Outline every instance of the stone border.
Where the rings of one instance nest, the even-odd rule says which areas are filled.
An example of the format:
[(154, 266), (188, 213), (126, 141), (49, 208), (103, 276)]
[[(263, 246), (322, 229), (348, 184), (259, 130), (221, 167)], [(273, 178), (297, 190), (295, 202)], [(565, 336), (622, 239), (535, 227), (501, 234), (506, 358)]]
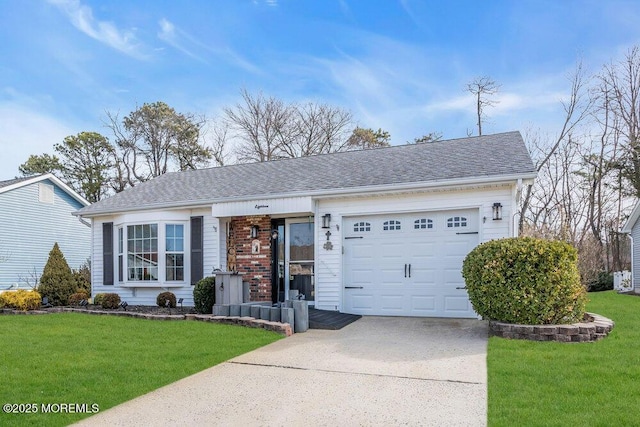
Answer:
[(275, 332), (288, 337), (292, 335), (292, 326), (288, 323), (275, 322), (258, 319), (251, 317), (223, 316), (219, 316), (199, 314), (191, 314), (171, 315), (142, 313), (122, 311), (113, 311), (89, 310), (65, 307), (42, 310), (23, 311), (10, 309), (0, 309), (0, 315), (5, 315), (9, 314), (18, 315), (32, 315), (47, 314), (65, 312), (73, 312), (96, 315), (107, 315), (125, 317), (130, 317), (153, 320), (194, 320), (259, 328)]
[(600, 340), (606, 337), (611, 331), (615, 324), (612, 320), (593, 313), (585, 313), (583, 322), (573, 324), (555, 325), (523, 325), (506, 323), (494, 321), (489, 321), (489, 331), (491, 336), (496, 336), (509, 339), (520, 339), (536, 341), (579, 342), (592, 342)]

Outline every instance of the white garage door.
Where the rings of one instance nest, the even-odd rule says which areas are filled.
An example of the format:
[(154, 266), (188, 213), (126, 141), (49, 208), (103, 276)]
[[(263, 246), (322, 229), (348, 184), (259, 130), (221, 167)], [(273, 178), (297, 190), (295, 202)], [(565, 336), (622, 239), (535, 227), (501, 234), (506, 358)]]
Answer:
[(443, 317), (476, 317), (468, 298), (461, 272), (462, 263), (465, 257), (479, 242), (477, 210), (459, 210), (453, 211), (344, 218), (344, 245), (343, 268), (344, 273), (343, 312), (370, 315)]

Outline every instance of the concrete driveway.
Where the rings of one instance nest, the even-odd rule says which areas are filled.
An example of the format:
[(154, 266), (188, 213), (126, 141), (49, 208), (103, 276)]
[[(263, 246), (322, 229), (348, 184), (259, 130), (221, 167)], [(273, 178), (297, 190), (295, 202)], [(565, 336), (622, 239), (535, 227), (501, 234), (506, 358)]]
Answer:
[(210, 426), (423, 425), (486, 426), (487, 381), (486, 368), (487, 324), (476, 320), (376, 317), (364, 317), (339, 331), (313, 330), (284, 339), (211, 368), (84, 420), (80, 425), (101, 426), (195, 425)]

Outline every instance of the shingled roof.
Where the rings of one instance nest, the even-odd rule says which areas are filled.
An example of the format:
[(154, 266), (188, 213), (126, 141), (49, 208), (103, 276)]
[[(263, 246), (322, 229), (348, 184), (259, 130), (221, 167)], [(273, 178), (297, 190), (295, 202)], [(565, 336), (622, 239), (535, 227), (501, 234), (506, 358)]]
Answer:
[(434, 143), (414, 144), (367, 150), (336, 153), (258, 163), (234, 165), (189, 171), (168, 173), (100, 201), (80, 210), (76, 214), (89, 216), (106, 213), (167, 207), (203, 205), (231, 199), (245, 199), (303, 195), (319, 195), (352, 189), (397, 186), (422, 183), (429, 184), (451, 181), (476, 181), (480, 179), (494, 180), (500, 177), (516, 177), (531, 178), (535, 176), (535, 169), (519, 131), (499, 134), (439, 141)]
[(9, 180), (0, 181), (0, 188), (6, 187), (25, 181), (29, 180), (33, 178), (33, 176), (28, 176), (30, 177), (25, 177), (17, 178)]

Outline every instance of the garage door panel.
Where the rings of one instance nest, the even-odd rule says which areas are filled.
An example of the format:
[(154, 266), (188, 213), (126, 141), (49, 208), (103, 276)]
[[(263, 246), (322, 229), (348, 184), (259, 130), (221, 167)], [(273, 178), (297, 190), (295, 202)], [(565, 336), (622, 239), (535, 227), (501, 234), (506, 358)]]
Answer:
[(411, 299), (411, 310), (414, 312), (419, 312), (427, 314), (435, 311), (436, 305), (436, 298), (433, 296), (412, 296)]
[[(373, 315), (452, 317), (476, 317), (469, 302), (466, 291), (458, 288), (465, 287), (461, 273), (462, 261), (466, 255), (478, 242), (477, 226), (478, 210), (466, 210), (431, 213), (387, 215), (352, 218), (345, 226), (346, 230), (354, 229), (353, 222), (363, 222), (371, 224), (368, 231), (361, 230), (352, 236), (347, 232), (345, 236), (343, 266), (345, 287), (354, 285), (357, 289), (344, 289), (344, 311), (358, 314)], [(401, 230), (383, 230), (383, 223), (393, 220), (402, 223)], [(430, 228), (420, 227), (421, 224), (428, 224)], [(449, 218), (452, 226), (447, 228)]]
[(372, 311), (374, 306), (373, 307), (374, 301), (374, 294), (360, 294), (354, 295), (351, 299), (351, 307), (353, 310), (364, 311), (369, 310), (367, 311)]
[(444, 307), (446, 312), (467, 312), (470, 308), (470, 302), (466, 296), (448, 296), (444, 298)]
[(379, 298), (380, 306), (381, 310), (386, 311), (402, 311), (406, 308), (404, 303), (405, 299), (403, 295), (393, 294), (380, 294)]

